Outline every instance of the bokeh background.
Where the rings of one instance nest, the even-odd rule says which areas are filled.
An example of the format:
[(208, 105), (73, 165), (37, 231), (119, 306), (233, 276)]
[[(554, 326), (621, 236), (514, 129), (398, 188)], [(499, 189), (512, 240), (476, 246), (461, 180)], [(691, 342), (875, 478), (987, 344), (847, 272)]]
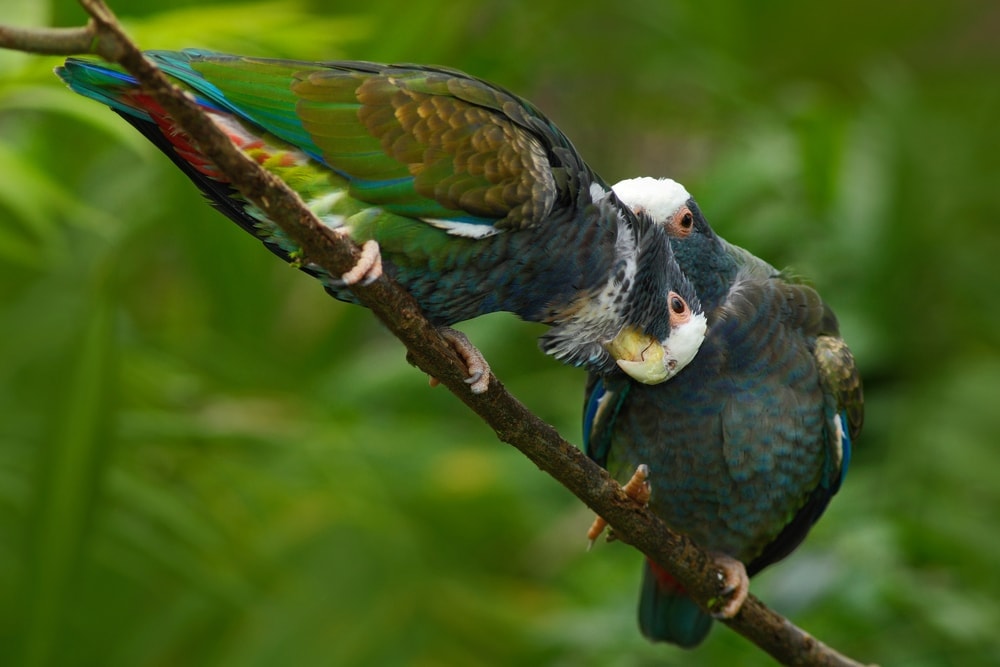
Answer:
[[(2, 53), (0, 57), (0, 664), (29, 666), (512, 665), (767, 665), (769, 658), (721, 626), (694, 653), (645, 643), (634, 625), (640, 556), (620, 543), (584, 550), (589, 513), (558, 485), (505, 445), (453, 398), (406, 364), (403, 349), (366, 311), (330, 300), (307, 276), (289, 269), (211, 209), (169, 162), (109, 111), (69, 93), (50, 73), (57, 59)], [(534, 101), (564, 129), (598, 172), (611, 182), (634, 175), (669, 175), (687, 184), (716, 228), (729, 239), (810, 278), (836, 310), (866, 380), (867, 420), (846, 485), (801, 550), (753, 581), (756, 594), (821, 639), (862, 661), (909, 665), (1000, 665), (1000, 233), (1000, 4), (965, 0), (836, 3), (625, 0), (599, 5), (559, 0), (543, 2), (341, 1), (113, 0), (131, 33), (148, 48), (208, 47), (249, 54), (443, 63), (497, 82)], [(579, 441), (583, 374), (547, 359), (536, 348), (538, 328), (498, 314), (464, 326), (510, 389), (572, 441)], [(85, 16), (71, 0), (4, 0), (0, 20), (25, 25), (79, 25)]]

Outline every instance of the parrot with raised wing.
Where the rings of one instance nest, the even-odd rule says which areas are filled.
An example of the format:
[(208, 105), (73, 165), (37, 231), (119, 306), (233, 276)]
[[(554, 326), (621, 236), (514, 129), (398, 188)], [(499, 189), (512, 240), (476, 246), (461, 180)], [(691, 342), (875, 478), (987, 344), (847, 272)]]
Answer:
[[(541, 350), (566, 363), (604, 374), (619, 368), (641, 383), (662, 383), (684, 367), (695, 355), (705, 333), (705, 316), (691, 286), (678, 267), (663, 227), (623, 206), (612, 190), (584, 161), (561, 131), (532, 105), (505, 90), (455, 70), (418, 65), (386, 65), (364, 62), (309, 62), (246, 57), (196, 50), (147, 52), (145, 56), (185, 90), (241, 150), (290, 186), (325, 226), (363, 245), (362, 262), (345, 276), (333, 276), (301, 256), (301, 251), (263, 212), (245, 199), (130, 74), (100, 62), (71, 58), (56, 72), (74, 91), (109, 106), (170, 157), (220, 211), (263, 241), (270, 250), (320, 279), (331, 296), (356, 303), (351, 284), (377, 278), (383, 269), (415, 297), (426, 316), (460, 349), (473, 347), (448, 325), (494, 311), (509, 311), (526, 320), (551, 325), (540, 341)], [(471, 381), (481, 380), (485, 364), (468, 357)]]

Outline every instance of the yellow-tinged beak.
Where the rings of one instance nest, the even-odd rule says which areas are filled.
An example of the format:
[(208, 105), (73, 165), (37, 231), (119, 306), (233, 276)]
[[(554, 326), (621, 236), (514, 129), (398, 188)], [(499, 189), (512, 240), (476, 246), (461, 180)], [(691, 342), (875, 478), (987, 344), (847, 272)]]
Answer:
[(624, 372), (637, 381), (644, 384), (657, 384), (671, 378), (674, 364), (668, 359), (663, 346), (658, 340), (631, 327), (625, 327), (605, 348)]

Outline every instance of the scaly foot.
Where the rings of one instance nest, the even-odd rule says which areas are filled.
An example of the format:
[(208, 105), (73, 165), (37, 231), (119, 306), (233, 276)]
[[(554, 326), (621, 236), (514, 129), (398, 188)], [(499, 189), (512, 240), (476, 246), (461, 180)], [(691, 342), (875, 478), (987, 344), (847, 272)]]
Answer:
[[(625, 494), (641, 505), (646, 506), (650, 500), (649, 471), (647, 464), (640, 464), (630, 479), (622, 488)], [(597, 516), (588, 531), (588, 552), (608, 524), (602, 517)], [(609, 540), (613, 538), (610, 534)]]
[(345, 285), (349, 286), (357, 284), (368, 286), (382, 275), (382, 262), (379, 245), (376, 240), (370, 239), (362, 244), (360, 257), (352, 269), (341, 275), (341, 279)]
[[(341, 275), (339, 280), (335, 279), (331, 281), (335, 286), (351, 286), (357, 284), (367, 286), (379, 278), (383, 274), (382, 263), (379, 245), (374, 239), (370, 239), (361, 244), (361, 253), (355, 265), (347, 272)], [(345, 227), (339, 227), (331, 230), (333, 234), (350, 238), (350, 230)]]
[(748, 596), (749, 590), (749, 579), (744, 564), (735, 558), (724, 554), (714, 553), (712, 555), (714, 564), (719, 570), (718, 574), (720, 587), (719, 596), (710, 600), (709, 605), (713, 610), (713, 617), (720, 619), (726, 619), (731, 618), (737, 614)]
[[(489, 366), (481, 352), (473, 346), (465, 334), (450, 327), (441, 327), (437, 330), (447, 342), (453, 347), (465, 364), (469, 374), (465, 381), (470, 387), (471, 392), (475, 394), (484, 393), (488, 388), (491, 371)], [(431, 387), (436, 387), (439, 383), (438, 378), (430, 377), (429, 382)]]

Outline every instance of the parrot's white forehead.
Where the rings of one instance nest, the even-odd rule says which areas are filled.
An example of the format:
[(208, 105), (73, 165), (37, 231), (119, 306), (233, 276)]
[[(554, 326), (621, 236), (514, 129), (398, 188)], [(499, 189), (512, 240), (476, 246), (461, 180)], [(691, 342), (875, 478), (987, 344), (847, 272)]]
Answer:
[(670, 219), (691, 197), (690, 193), (680, 183), (668, 178), (656, 179), (649, 176), (623, 180), (614, 185), (613, 189), (618, 198), (628, 207), (637, 212), (644, 212), (657, 222), (663, 223)]

